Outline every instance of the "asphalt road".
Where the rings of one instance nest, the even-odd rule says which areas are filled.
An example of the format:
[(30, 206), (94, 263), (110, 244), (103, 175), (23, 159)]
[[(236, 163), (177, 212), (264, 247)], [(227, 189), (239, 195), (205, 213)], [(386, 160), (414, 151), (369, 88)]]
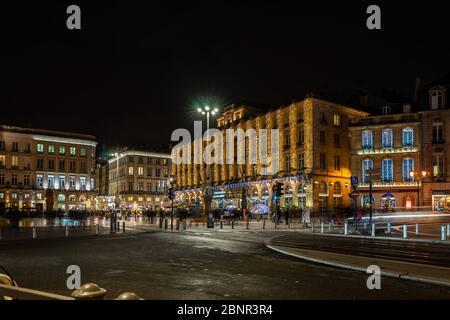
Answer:
[(262, 244), (264, 239), (280, 235), (280, 231), (222, 232), (216, 231), (209, 232), (188, 232), (184, 233), (151, 231), (146, 233), (122, 235), (114, 237), (106, 236), (79, 238), (0, 242), (0, 264), (7, 268), (21, 286), (63, 294), (71, 293), (66, 287), (66, 268), (73, 264), (80, 266), (82, 273), (82, 283), (94, 282), (108, 290), (108, 298), (112, 298), (125, 291), (131, 291), (146, 299), (450, 299), (450, 288), (382, 277), (382, 291), (369, 291), (366, 286), (366, 274), (313, 264), (273, 252)]

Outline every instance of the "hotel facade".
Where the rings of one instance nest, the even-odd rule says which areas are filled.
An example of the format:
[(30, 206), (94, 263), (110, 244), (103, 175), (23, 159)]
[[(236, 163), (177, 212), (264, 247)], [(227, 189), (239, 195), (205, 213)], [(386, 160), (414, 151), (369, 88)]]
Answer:
[(94, 184), (95, 157), (97, 144), (94, 136), (74, 133), (26, 128), (1, 125), (0, 130), (0, 210), (11, 209), (29, 211), (62, 210), (60, 211), (79, 210), (84, 211), (93, 209), (95, 198), (93, 190)]
[(170, 205), (167, 195), (170, 182), (171, 164), (171, 156), (168, 154), (138, 150), (127, 149), (113, 156), (110, 157), (105, 165), (97, 167), (97, 179), (99, 182), (97, 189), (98, 193), (97, 200), (97, 209), (101, 210), (116, 209), (115, 198), (119, 197), (121, 210), (126, 210), (136, 212), (168, 208)]
[[(216, 119), (217, 125), (225, 141), (226, 130), (231, 128), (246, 131), (250, 129), (279, 129), (279, 156), (278, 171), (270, 175), (263, 175), (263, 165), (259, 158), (255, 165), (248, 162), (249, 147), (248, 141), (236, 146), (236, 154), (245, 153), (247, 162), (243, 164), (215, 164), (210, 166), (210, 183), (212, 190), (211, 207), (225, 209), (242, 208), (243, 194), (250, 212), (269, 210), (272, 200), (272, 187), (278, 182), (283, 183), (285, 192), (280, 201), (281, 206), (287, 208), (309, 208), (322, 214), (329, 213), (349, 205), (350, 179), (350, 136), (349, 125), (351, 120), (367, 116), (368, 113), (346, 106), (320, 99), (310, 95), (302, 101), (272, 111), (255, 113), (254, 108), (230, 106)], [(208, 208), (205, 184), (206, 164), (173, 164), (173, 174), (176, 181), (178, 202), (190, 208)], [(224, 145), (224, 158), (227, 152)], [(271, 153), (269, 140), (268, 148)]]

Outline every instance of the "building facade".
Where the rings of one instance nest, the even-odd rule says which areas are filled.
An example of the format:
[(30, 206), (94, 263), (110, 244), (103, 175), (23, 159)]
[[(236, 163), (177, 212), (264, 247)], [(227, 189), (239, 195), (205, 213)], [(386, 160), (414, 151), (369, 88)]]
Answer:
[(411, 113), (411, 106), (407, 104), (399, 107), (387, 105), (383, 107), (382, 115), (365, 117), (351, 121), (350, 129), (351, 133), (351, 154), (352, 162), (351, 166), (352, 172), (359, 180), (358, 188), (360, 195), (357, 199), (357, 206), (363, 208), (370, 208), (370, 186), (372, 182), (372, 205), (375, 209), (379, 209), (387, 211), (402, 208), (410, 209), (418, 206), (422, 203), (421, 194), (421, 136), (420, 117), (418, 113)]
[(448, 107), (448, 93), (450, 89), (450, 82), (447, 78), (447, 81), (438, 82), (433, 84), (428, 87), (424, 111), (420, 112), (422, 125), (422, 152), (423, 174), (423, 205), (427, 206), (431, 206), (433, 210), (438, 211), (450, 208), (450, 150), (447, 145), (450, 141), (450, 110)]
[(2, 125), (0, 129), (0, 209), (15, 209), (27, 211), (62, 210), (62, 211), (77, 210), (85, 211), (93, 209), (95, 198), (93, 190), (94, 186), (96, 143), (94, 136), (88, 135), (46, 130), (15, 127)]
[(167, 208), (170, 206), (167, 193), (170, 182), (171, 162), (171, 156), (168, 154), (127, 149), (108, 160), (107, 164), (97, 169), (97, 178), (100, 182), (98, 190), (102, 195), (97, 198), (99, 210), (111, 209), (115, 208), (115, 199), (117, 195), (120, 200), (120, 209), (138, 212), (160, 208)]
[[(279, 157), (278, 171), (272, 175), (264, 175), (263, 165), (259, 158), (256, 164), (248, 161), (249, 150), (250, 146), (248, 141), (236, 146), (234, 156), (246, 154), (246, 164), (215, 164), (210, 166), (210, 183), (213, 190), (212, 207), (225, 209), (241, 208), (243, 200), (250, 212), (267, 211), (272, 201), (272, 187), (278, 182), (282, 182), (286, 191), (280, 201), (282, 207), (309, 208), (322, 213), (332, 212), (349, 205), (350, 179), (350, 137), (349, 126), (351, 119), (367, 116), (365, 112), (310, 96), (303, 100), (272, 111), (255, 113), (253, 109), (243, 106), (238, 107), (234, 106), (225, 109), (223, 114), (217, 118), (217, 126), (225, 140), (226, 130), (231, 128), (244, 130), (279, 129), (279, 150), (271, 150), (269, 138), (268, 149), (270, 153), (278, 151)], [(173, 171), (177, 187), (177, 199), (188, 207), (205, 208), (205, 189), (206, 164), (173, 164)], [(224, 144), (223, 156), (227, 158), (227, 150)], [(195, 156), (191, 151), (191, 158)]]

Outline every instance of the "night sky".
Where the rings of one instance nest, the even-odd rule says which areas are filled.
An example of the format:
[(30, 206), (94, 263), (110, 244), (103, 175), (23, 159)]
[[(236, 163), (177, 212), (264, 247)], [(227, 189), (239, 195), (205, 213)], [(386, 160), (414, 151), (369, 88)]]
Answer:
[[(372, 92), (386, 88), (398, 91), (405, 96), (412, 96), (415, 77), (420, 76), (425, 83), (450, 71), (449, 12), (444, 6), (445, 2), (423, 1), (418, 4), (408, 1), (394, 1), (396, 6), (376, 2), (382, 9), (382, 30), (371, 31), (366, 28), (366, 8), (373, 2), (309, 1), (284, 2), (280, 1), (223, 1), (194, 2), (145, 1), (139, 4), (132, 1), (94, 1), (84, 2), (74, 0), (49, 2), (41, 1), (17, 2), (14, 6), (2, 4), (0, 11), (1, 70), (0, 105), (0, 123), (94, 134), (102, 146), (124, 145), (133, 146), (140, 145), (155, 146), (168, 145), (172, 130), (179, 127), (191, 128), (198, 115), (193, 111), (195, 103), (205, 97), (213, 97), (222, 107), (232, 103), (279, 106), (304, 97), (305, 93), (326, 88), (337, 91), (364, 87)], [(82, 28), (79, 32), (66, 29), (66, 7), (71, 4), (80, 5), (82, 12)]]

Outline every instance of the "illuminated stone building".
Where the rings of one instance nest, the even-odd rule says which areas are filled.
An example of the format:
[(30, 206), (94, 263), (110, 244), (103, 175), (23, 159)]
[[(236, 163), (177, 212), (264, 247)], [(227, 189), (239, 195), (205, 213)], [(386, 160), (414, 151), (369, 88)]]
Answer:
[[(252, 129), (279, 129), (279, 170), (271, 176), (263, 175), (263, 166), (259, 159), (256, 165), (247, 162), (249, 150), (248, 142), (237, 146), (235, 154), (245, 152), (247, 161), (244, 165), (230, 164), (215, 164), (210, 167), (211, 184), (213, 191), (212, 208), (241, 208), (243, 189), (245, 190), (247, 205), (251, 212), (257, 208), (271, 207), (272, 187), (277, 181), (284, 183), (286, 193), (281, 199), (281, 207), (307, 207), (319, 212), (325, 213), (349, 205), (350, 179), (350, 139), (349, 124), (352, 119), (365, 117), (368, 113), (308, 95), (304, 100), (284, 107), (266, 112), (244, 106), (230, 106), (216, 119), (217, 129), (221, 130), (225, 140), (225, 130), (230, 128), (247, 130)], [(173, 172), (178, 188), (178, 199), (187, 206), (201, 208), (205, 193), (205, 165), (183, 164), (173, 164)], [(224, 145), (224, 157), (226, 157), (226, 149)]]
[(99, 180), (107, 175), (107, 181), (102, 181), (108, 185), (99, 187), (109, 195), (98, 197), (99, 205), (99, 209), (111, 209), (115, 207), (114, 203), (116, 195), (120, 197), (120, 205), (121, 209), (136, 211), (154, 210), (158, 207), (163, 208), (169, 207), (169, 201), (167, 197), (167, 191), (169, 183), (171, 166), (171, 158), (170, 154), (144, 151), (138, 150), (126, 149), (120, 153), (118, 157), (111, 157), (106, 165), (98, 169)]
[(94, 203), (94, 178), (96, 143), (94, 136), (82, 134), (1, 125), (0, 130), (0, 209), (11, 208), (22, 210), (55, 210), (59, 209), (63, 211), (74, 210), (92, 210)]
[(393, 210), (397, 208), (412, 208), (418, 206), (421, 201), (420, 187), (421, 159), (421, 142), (420, 117), (418, 113), (412, 113), (410, 104), (403, 105), (386, 105), (382, 107), (382, 114), (352, 120), (350, 127), (351, 132), (352, 160), (351, 168), (354, 175), (359, 177), (359, 186), (360, 196), (357, 200), (358, 207), (370, 207), (370, 197), (369, 188), (371, 178), (373, 189), (372, 196), (374, 209)]

